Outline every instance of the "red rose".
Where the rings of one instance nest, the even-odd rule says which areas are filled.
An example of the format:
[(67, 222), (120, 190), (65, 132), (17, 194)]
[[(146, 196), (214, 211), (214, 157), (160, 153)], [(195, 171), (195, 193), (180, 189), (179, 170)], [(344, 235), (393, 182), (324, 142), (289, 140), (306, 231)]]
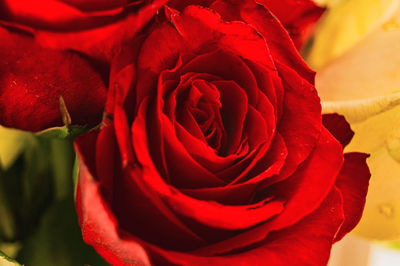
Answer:
[(106, 89), (103, 81), (100, 76), (87, 61), (76, 54), (69, 52), (64, 52), (43, 48), (36, 44), (32, 37), (8, 31), (0, 27), (0, 125), (31, 131), (37, 131), (51, 127), (63, 125), (60, 110), (60, 96), (62, 96), (72, 119), (73, 124), (88, 125), (95, 125), (101, 122), (106, 96)]
[[(322, 124), (320, 101), (314, 86), (314, 74), (301, 59), (281, 24), (265, 8), (250, 1), (243, 2), (220, 10), (222, 17), (227, 17), (229, 13), (239, 15), (247, 22), (224, 22), (216, 11), (196, 6), (188, 6), (182, 14), (168, 8), (160, 13), (153, 25), (149, 27), (120, 53), (113, 61), (111, 79), (106, 109), (109, 114), (101, 130), (88, 133), (77, 138), (76, 144), (80, 165), (76, 200), (77, 210), (84, 240), (91, 245), (112, 265), (321, 265), (327, 264), (332, 244), (355, 226), (361, 216), (370, 173), (365, 163), (366, 154), (350, 154), (343, 160), (342, 146)], [(327, 119), (327, 126), (347, 130), (343, 120)]]
[(105, 0), (42, 0), (38, 1), (24, 0), (2, 0), (0, 3), (0, 24), (21, 28), (33, 34), (39, 43), (43, 46), (55, 49), (69, 49), (81, 52), (94, 57), (97, 59), (109, 61), (115, 52), (124, 41), (133, 37), (153, 16), (157, 11), (167, 0), (117, 0), (113, 1)]
[[(257, 0), (259, 1), (254, 1), (268, 9), (278, 18), (290, 35), (296, 47), (300, 50), (301, 48), (311, 36), (316, 22), (324, 12), (324, 8), (319, 7), (311, 0)], [(221, 13), (228, 15), (223, 17), (224, 20), (242, 20), (242, 18), (235, 13), (233, 17), (229, 6), (236, 2), (240, 4), (241, 1), (237, 1), (233, 0), (229, 1), (223, 0), (170, 0), (167, 5), (179, 10), (183, 10), (186, 6), (196, 4), (209, 7), (216, 10), (225, 10)]]

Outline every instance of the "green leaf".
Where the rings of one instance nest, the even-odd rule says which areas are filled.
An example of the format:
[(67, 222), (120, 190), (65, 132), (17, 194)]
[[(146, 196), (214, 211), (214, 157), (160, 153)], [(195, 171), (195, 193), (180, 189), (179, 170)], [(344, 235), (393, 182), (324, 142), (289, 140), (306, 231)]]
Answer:
[(94, 250), (94, 249), (83, 242), (81, 232), (79, 227), (74, 205), (72, 194), (68, 198), (60, 201), (56, 201), (48, 210), (43, 217), (39, 226), (38, 231), (27, 240), (18, 257), (18, 260), (27, 265), (31, 266), (54, 265), (60, 266), (91, 265), (101, 266), (108, 265)]
[(87, 131), (88, 130), (86, 127), (82, 126), (72, 126), (66, 127), (68, 126), (65, 126), (61, 127), (55, 127), (43, 130), (34, 134), (40, 138), (49, 138), (68, 139), (73, 139), (77, 136)]
[(0, 266), (21, 266), (21, 264), (20, 264), (16, 261), (10, 258), (6, 255), (0, 250)]

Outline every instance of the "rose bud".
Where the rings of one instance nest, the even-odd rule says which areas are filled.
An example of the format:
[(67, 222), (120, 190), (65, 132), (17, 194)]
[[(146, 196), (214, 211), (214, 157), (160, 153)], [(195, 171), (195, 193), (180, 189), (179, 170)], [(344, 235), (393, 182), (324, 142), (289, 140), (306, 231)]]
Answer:
[(317, 75), (317, 88), (324, 103), (324, 113), (340, 113), (346, 117), (355, 133), (354, 137), (347, 147), (346, 151), (361, 151), (371, 154), (367, 161), (372, 173), (371, 185), (363, 218), (360, 223), (354, 231), (356, 235), (375, 240), (400, 240), (400, 199), (399, 192), (400, 184), (399, 180), (400, 174), (400, 77), (399, 73), (400, 59), (400, 8), (396, 13), (390, 17), (379, 27), (340, 57), (335, 59), (328, 65), (320, 70)]
[(0, 2), (0, 24), (21, 28), (30, 32), (42, 46), (46, 46), (55, 49), (69, 49), (81, 52), (103, 61), (110, 61), (112, 56), (119, 47), (120, 44), (134, 36), (153, 16), (157, 11), (167, 0), (154, 0), (150, 1), (144, 0), (118, 0), (114, 1), (102, 0), (42, 0), (38, 1), (22, 0), (4, 0)]
[[(332, 244), (340, 239), (356, 225), (362, 213), (369, 177), (365, 154), (355, 153), (343, 156), (342, 147), (352, 135), (343, 117), (325, 117), (324, 122), (332, 131), (337, 139), (322, 124), (320, 100), (314, 87), (314, 74), (301, 59), (287, 32), (268, 10), (252, 1), (243, 1), (233, 4), (229, 1), (220, 1), (221, 5), (215, 10), (198, 6), (188, 6), (181, 12), (167, 8), (159, 14), (153, 25), (120, 51), (112, 62), (111, 79), (106, 108), (108, 115), (101, 128), (79, 136), (75, 143), (80, 167), (76, 196), (76, 205), (84, 240), (91, 245), (112, 265), (288, 265), (294, 262), (298, 265), (326, 265)], [(221, 19), (230, 16), (231, 23)]]
[(60, 109), (60, 97), (62, 97), (73, 124), (94, 126), (101, 122), (106, 96), (106, 89), (100, 76), (85, 59), (74, 53), (43, 48), (34, 42), (33, 38), (0, 28), (0, 125), (30, 131), (37, 131), (63, 125), (62, 116)]

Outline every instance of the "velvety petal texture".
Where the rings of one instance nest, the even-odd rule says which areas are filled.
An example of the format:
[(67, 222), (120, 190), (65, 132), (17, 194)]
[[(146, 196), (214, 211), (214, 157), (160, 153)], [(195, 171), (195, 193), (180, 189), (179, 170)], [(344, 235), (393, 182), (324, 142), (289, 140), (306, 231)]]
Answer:
[[(78, 137), (75, 143), (80, 165), (76, 203), (84, 239), (112, 265), (264, 265), (290, 265), (295, 261), (300, 265), (326, 265), (332, 244), (355, 226), (362, 212), (369, 177), (365, 154), (354, 154), (344, 157), (340, 136), (352, 136), (348, 126), (344, 120), (332, 121), (343, 126), (324, 128), (320, 101), (314, 86), (314, 74), (301, 59), (286, 30), (268, 9), (251, 1), (212, 1), (203, 7), (201, 1), (187, 7), (178, 1), (161, 9), (151, 24), (130, 42), (126, 43), (112, 61), (105, 116), (101, 128)], [(336, 128), (344, 132), (333, 132)]]
[(316, 23), (323, 13), (324, 13), (325, 9), (316, 5), (313, 0), (257, 0), (244, 1), (230, 0), (209, 0), (205, 1), (193, 0), (172, 0), (167, 3), (167, 5), (181, 11), (186, 7), (190, 5), (199, 5), (212, 8), (219, 11), (222, 16), (225, 20), (243, 20), (240, 16), (240, 12), (235, 8), (246, 2), (252, 2), (261, 5), (272, 12), (288, 32), (297, 49), (301, 49), (311, 36), (314, 30)]
[(42, 0), (38, 1), (22, 0), (0, 0), (0, 24), (26, 31), (33, 35), (42, 46), (54, 49), (63, 50), (67, 49), (74, 50), (99, 60), (109, 62), (122, 43), (134, 37), (137, 32), (149, 22), (160, 7), (168, 1), (166, 0), (125, 0), (109, 1), (103, 0), (99, 1), (87, 0)]
[(82, 57), (74, 53), (43, 48), (36, 43), (32, 37), (23, 35), (0, 28), (0, 125), (30, 131), (38, 131), (51, 127), (63, 125), (62, 116), (60, 110), (60, 97), (62, 97), (72, 120), (72, 124), (93, 126), (100, 123), (104, 107), (106, 95), (105, 85), (99, 73)]

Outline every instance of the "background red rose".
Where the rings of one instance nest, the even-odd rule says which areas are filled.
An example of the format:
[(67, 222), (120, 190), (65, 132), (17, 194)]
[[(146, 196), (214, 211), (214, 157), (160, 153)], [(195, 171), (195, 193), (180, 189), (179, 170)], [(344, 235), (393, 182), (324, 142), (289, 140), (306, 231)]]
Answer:
[(98, 1), (88, 0), (42, 0), (38, 1), (22, 0), (0, 0), (0, 24), (21, 28), (33, 34), (38, 42), (43, 46), (60, 50), (70, 49), (81, 52), (100, 60), (110, 61), (112, 56), (122, 43), (127, 40), (132, 38), (154, 15), (157, 11), (167, 0), (122, 0), (112, 1), (102, 0)]
[(101, 77), (86, 60), (74, 53), (43, 48), (36, 43), (32, 37), (9, 31), (0, 27), (0, 125), (24, 130), (37, 131), (51, 127), (63, 125), (60, 109), (60, 98), (62, 96), (74, 124), (93, 126), (100, 123), (104, 108), (106, 93), (105, 84)]
[[(357, 223), (362, 211), (369, 177), (364, 154), (347, 155), (344, 161), (341, 145), (322, 124), (320, 102), (314, 86), (314, 74), (301, 59), (281, 24), (265, 8), (249, 0), (234, 4), (220, 0), (221, 5), (214, 10), (191, 5), (182, 13), (167, 8), (160, 13), (155, 23), (122, 50), (113, 62), (106, 110), (109, 114), (101, 130), (88, 133), (78, 138), (76, 144), (80, 165), (76, 202), (84, 239), (112, 265), (148, 264), (167, 265), (255, 265), (259, 264), (284, 265), (323, 265), (327, 263), (332, 243), (342, 237)], [(344, 120), (327, 118), (325, 122), (329, 128), (348, 128), (334, 126)], [(224, 22), (221, 17), (240, 18), (241, 22)], [(351, 133), (341, 132), (337, 135), (340, 140)]]

